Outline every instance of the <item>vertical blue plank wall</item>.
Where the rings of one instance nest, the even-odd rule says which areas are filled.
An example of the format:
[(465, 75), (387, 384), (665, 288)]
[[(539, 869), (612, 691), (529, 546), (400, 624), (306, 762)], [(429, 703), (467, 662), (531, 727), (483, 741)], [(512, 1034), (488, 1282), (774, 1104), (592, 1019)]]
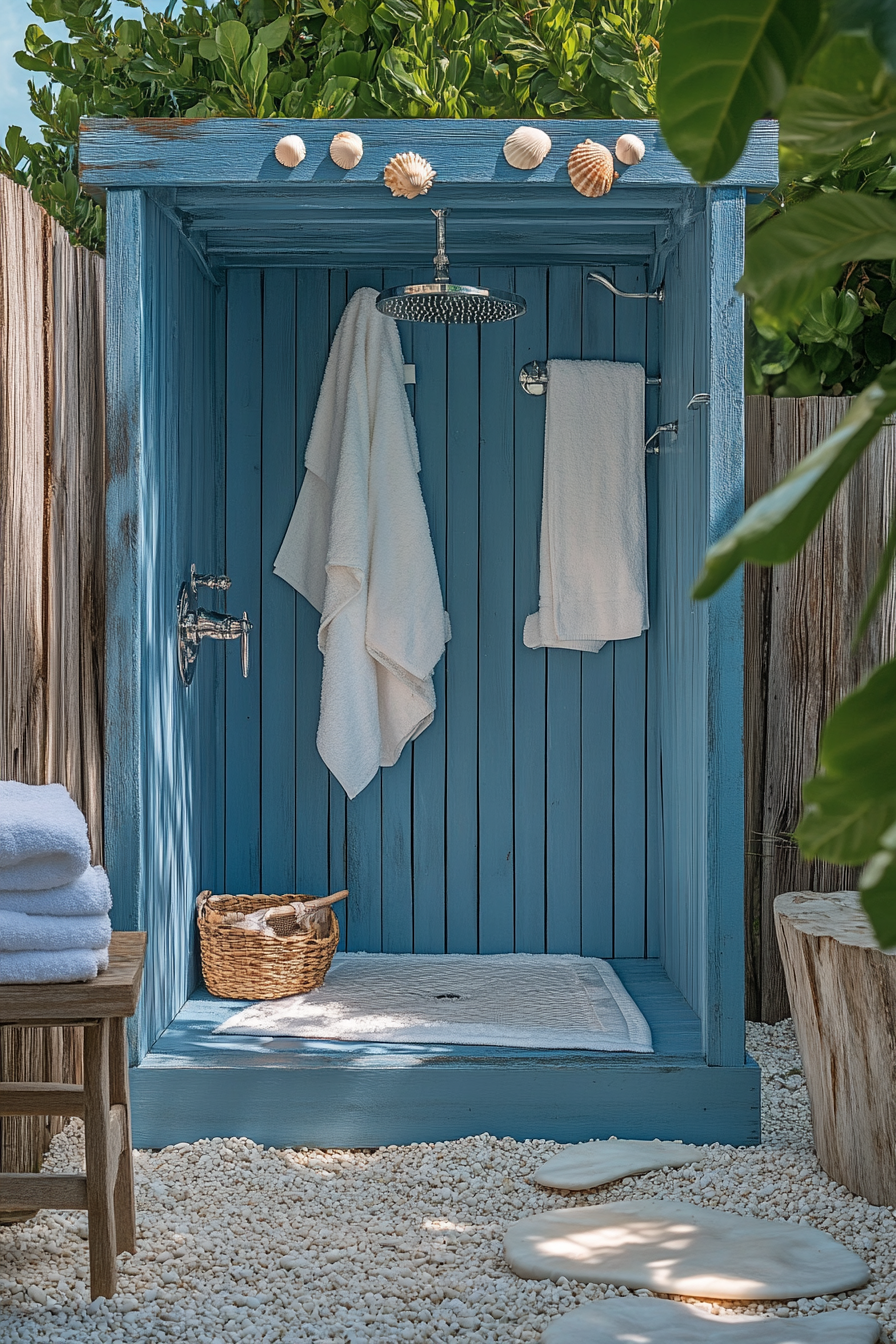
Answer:
[[(663, 914), (659, 947), (666, 971), (702, 1018), (707, 1062), (714, 1064), (742, 1063), (743, 948), (737, 922), (742, 900), (743, 844), (742, 668), (743, 648), (742, 580), (738, 574), (710, 603), (694, 603), (689, 594), (707, 546), (725, 534), (743, 510), (743, 311), (735, 286), (741, 270), (745, 201), (740, 190), (713, 189), (705, 194), (705, 208), (692, 220), (666, 269), (665, 360), (661, 420), (678, 420), (679, 433), (675, 442), (666, 441), (659, 457), (652, 647), (656, 654), (658, 767), (661, 793)], [(692, 395), (709, 392), (709, 406), (687, 409)]]
[(135, 1056), (142, 1057), (196, 985), (192, 904), (203, 880), (213, 885), (222, 870), (219, 847), (217, 660), (201, 657), (193, 686), (185, 693), (177, 677), (175, 611), (178, 589), (194, 560), (200, 571), (220, 569), (224, 557), (220, 522), (223, 516), (220, 384), (214, 355), (224, 310), (218, 291), (203, 277), (175, 227), (142, 192), (114, 191), (108, 194), (108, 274), (115, 278), (107, 302), (109, 488), (107, 514), (109, 609), (107, 688), (108, 720), (117, 729), (107, 737), (105, 792), (106, 851), (113, 895), (113, 925), (147, 930), (149, 944), (140, 1014), (133, 1025)]
[[(397, 283), (407, 275), (378, 269), (230, 270), (227, 281), (226, 360), (226, 566), (232, 578), (231, 607), (255, 620), (252, 675), (243, 682), (236, 657), (226, 657), (224, 890), (316, 892), (350, 886), (344, 944), (352, 950), (410, 952), (558, 952), (643, 957), (662, 942), (660, 901), (647, 880), (660, 866), (655, 724), (660, 712), (651, 704), (653, 634), (605, 648), (598, 655), (528, 650), (522, 643), (522, 622), (537, 605), (545, 400), (524, 395), (517, 382), (518, 367), (534, 357), (631, 359), (659, 372), (658, 327), (653, 305), (616, 300), (580, 267), (455, 269), (452, 277), (523, 292), (529, 311), (519, 322), (488, 328), (402, 326), (405, 357), (417, 367), (412, 397), (422, 459), (421, 481), (454, 637), (436, 674), (437, 719), (404, 756), (350, 803), (320, 761), (315, 744), (321, 672), (316, 613), (271, 571), (303, 474), (303, 455), (331, 338), (348, 298), (359, 287)], [(644, 266), (605, 268), (623, 289), (645, 290)], [(656, 465), (647, 465), (654, 515)], [(655, 424), (655, 392), (650, 391), (647, 417)]]
[(706, 215), (699, 213), (667, 264), (665, 277), (663, 386), (661, 396), (660, 422), (679, 421), (677, 439), (664, 438), (656, 461), (661, 507), (658, 512), (652, 642), (659, 664), (657, 722), (659, 753), (664, 894), (660, 950), (666, 972), (698, 1012), (704, 989), (707, 784), (706, 693), (707, 615), (705, 607), (690, 600), (690, 590), (701, 563), (707, 540), (706, 507), (708, 443), (706, 410), (686, 410), (693, 393), (709, 390), (709, 334), (707, 325), (708, 249)]

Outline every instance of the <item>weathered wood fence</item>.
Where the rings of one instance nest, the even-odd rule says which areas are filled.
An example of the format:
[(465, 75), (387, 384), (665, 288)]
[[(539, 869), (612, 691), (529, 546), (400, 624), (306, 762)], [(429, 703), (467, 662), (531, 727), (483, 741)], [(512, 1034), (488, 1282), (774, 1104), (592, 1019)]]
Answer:
[[(63, 781), (87, 814), (95, 861), (102, 862), (104, 421), (103, 416), (103, 261), (76, 248), (23, 190), (0, 176), (0, 766), (0, 777), (32, 782)], [(747, 574), (745, 726), (747, 785), (745, 894), (748, 1016), (773, 1022), (789, 1012), (774, 932), (773, 899), (781, 890), (831, 890), (851, 883), (852, 873), (802, 861), (791, 837), (799, 815), (801, 782), (813, 769), (821, 724), (833, 705), (877, 660), (896, 651), (896, 589), (892, 589), (857, 656), (849, 644), (879, 557), (896, 496), (896, 429), (887, 429), (839, 494), (835, 507), (805, 553), (790, 565), (772, 571), (751, 569)], [(747, 502), (757, 497), (824, 436), (848, 407), (843, 399), (774, 400), (756, 397), (747, 399)], [(0, 1079), (73, 1080), (79, 1067), (77, 1038), (50, 1029), (0, 1029)], [(34, 1170), (58, 1121), (0, 1120), (0, 1170)]]
[[(796, 890), (832, 891), (856, 885), (853, 870), (803, 860), (791, 837), (799, 819), (802, 781), (814, 772), (821, 726), (835, 704), (876, 664), (896, 652), (896, 585), (890, 585), (878, 614), (856, 653), (851, 647), (859, 616), (877, 569), (896, 500), (896, 427), (886, 427), (841, 488), (829, 513), (802, 554), (791, 563), (771, 570), (749, 567), (746, 577), (745, 680), (746, 857), (745, 890), (748, 1018), (773, 1022), (790, 1014), (774, 926), (773, 902), (776, 894)], [(754, 397), (746, 399), (747, 503), (751, 503), (831, 431), (850, 405), (846, 398), (777, 399)]]
[[(104, 493), (103, 260), (70, 244), (66, 234), (34, 203), (27, 192), (0, 175), (0, 707), (0, 777), (31, 783), (62, 781), (87, 815), (95, 863), (102, 861), (102, 747), (104, 642)], [(80, 1032), (53, 1028), (0, 1028), (0, 1080), (76, 1081), (80, 1067)], [(0, 1119), (0, 1170), (37, 1170), (48, 1140), (61, 1126), (60, 1120), (24, 1117)]]

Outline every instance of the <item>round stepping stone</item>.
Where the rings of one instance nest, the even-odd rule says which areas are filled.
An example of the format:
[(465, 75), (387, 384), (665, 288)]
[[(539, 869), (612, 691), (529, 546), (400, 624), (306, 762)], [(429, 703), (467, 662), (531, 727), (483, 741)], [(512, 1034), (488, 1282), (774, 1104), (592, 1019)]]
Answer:
[(629, 1176), (667, 1167), (679, 1167), (705, 1158), (705, 1149), (697, 1146), (662, 1141), (608, 1140), (589, 1142), (570, 1146), (558, 1153), (536, 1171), (533, 1179), (542, 1185), (562, 1190), (581, 1190), (590, 1189)]
[(505, 1234), (504, 1254), (511, 1267), (520, 1277), (538, 1279), (566, 1278), (648, 1289), (661, 1293), (719, 1300), (787, 1300), (849, 1290), (865, 1285), (871, 1275), (861, 1258), (818, 1229), (803, 1224), (775, 1222), (741, 1216), (676, 1200), (650, 1199), (617, 1201), (594, 1206), (550, 1210), (514, 1223)]
[(752, 1316), (715, 1316), (696, 1306), (657, 1298), (629, 1298), (604, 1301), (586, 1305), (554, 1320), (542, 1334), (542, 1344), (630, 1344), (635, 1340), (640, 1344), (874, 1344), (880, 1337), (879, 1325), (870, 1317), (856, 1312), (836, 1310), (805, 1318), (763, 1319)]

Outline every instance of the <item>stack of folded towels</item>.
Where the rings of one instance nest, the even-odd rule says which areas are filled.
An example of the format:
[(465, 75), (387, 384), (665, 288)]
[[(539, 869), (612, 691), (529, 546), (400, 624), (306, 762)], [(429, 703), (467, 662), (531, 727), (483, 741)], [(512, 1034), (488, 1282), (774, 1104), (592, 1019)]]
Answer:
[(86, 820), (62, 784), (36, 786), (0, 780), (0, 983), (54, 983), (90, 980), (108, 966), (111, 897), (108, 879), (102, 867), (91, 867)]

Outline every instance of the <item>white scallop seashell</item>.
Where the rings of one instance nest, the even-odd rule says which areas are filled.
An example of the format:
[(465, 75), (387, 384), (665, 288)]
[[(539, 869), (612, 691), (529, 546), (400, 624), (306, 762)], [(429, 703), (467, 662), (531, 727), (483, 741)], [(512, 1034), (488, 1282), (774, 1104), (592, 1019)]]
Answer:
[(349, 170), (357, 166), (363, 155), (363, 143), (360, 137), (352, 132), (344, 131), (336, 134), (332, 139), (329, 152), (331, 158), (336, 165), (342, 169)]
[(637, 135), (627, 133), (622, 135), (617, 139), (615, 147), (615, 157), (624, 164), (633, 165), (641, 162), (645, 154), (645, 146), (643, 142)]
[(298, 135), (286, 135), (279, 140), (274, 151), (276, 158), (281, 165), (288, 168), (294, 168), (303, 161), (306, 156), (306, 148), (303, 140)]
[(587, 197), (598, 197), (606, 194), (619, 174), (615, 171), (612, 153), (600, 143), (587, 139), (574, 147), (569, 156), (568, 163), (568, 172), (573, 186), (581, 194)]
[(428, 192), (437, 174), (429, 162), (414, 152), (406, 152), (394, 156), (387, 165), (384, 171), (384, 181), (394, 197), (402, 197), (413, 199), (417, 196)]
[(512, 167), (522, 170), (529, 170), (538, 166), (551, 150), (552, 142), (549, 136), (541, 129), (522, 125), (509, 135), (505, 141), (503, 151), (505, 159)]

